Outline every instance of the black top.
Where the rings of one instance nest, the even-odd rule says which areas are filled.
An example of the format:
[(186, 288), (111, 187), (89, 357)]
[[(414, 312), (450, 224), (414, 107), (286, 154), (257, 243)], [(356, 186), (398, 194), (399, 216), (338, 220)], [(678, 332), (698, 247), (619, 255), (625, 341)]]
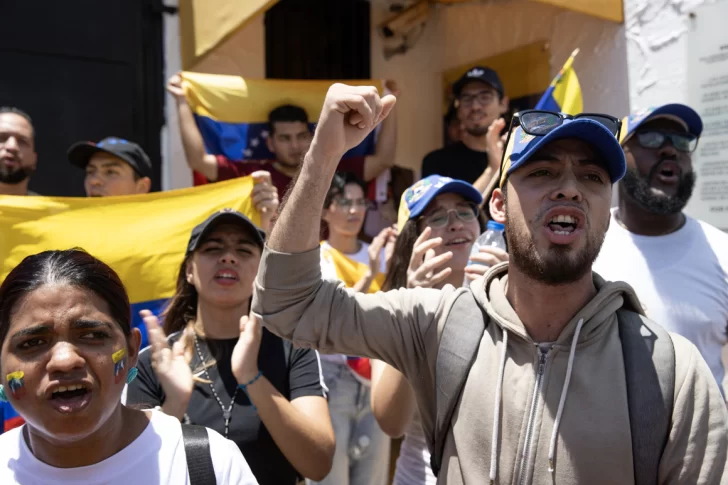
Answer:
[(482, 152), (470, 149), (462, 142), (456, 142), (442, 148), (431, 152), (425, 156), (422, 165), (422, 178), (435, 174), (465, 181), (472, 184), (481, 176), (487, 167), (488, 163), (488, 156), (486, 152)]
[[(258, 481), (262, 485), (292, 485), (297, 482), (298, 474), (280, 451), (258, 416), (244, 392), (239, 390), (233, 407), (228, 438), (237, 444)], [(309, 349), (295, 349), (290, 342), (283, 340), (263, 328), (258, 364), (263, 374), (280, 393), (290, 400), (305, 396), (325, 396), (321, 383), (320, 366), (316, 352)], [(226, 409), (238, 385), (231, 369), (231, 356), (238, 338), (219, 340), (200, 340), (200, 348), (207, 361), (211, 354), (218, 364), (207, 369), (216, 391)], [(148, 346), (140, 354), (137, 365), (138, 377), (128, 386), (127, 405), (161, 406), (166, 398), (151, 366), (151, 352)], [(224, 435), (224, 424), (223, 413), (208, 384), (196, 382), (187, 410), (191, 423), (206, 426)], [(192, 368), (197, 369), (199, 362), (197, 352), (193, 350)], [(179, 332), (169, 336), (170, 345), (181, 336)]]

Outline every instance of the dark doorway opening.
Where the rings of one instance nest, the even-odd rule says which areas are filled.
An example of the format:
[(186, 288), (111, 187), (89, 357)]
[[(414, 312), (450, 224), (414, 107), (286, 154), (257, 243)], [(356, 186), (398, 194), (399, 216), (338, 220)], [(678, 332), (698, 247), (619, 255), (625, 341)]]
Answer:
[(265, 13), (266, 65), (266, 77), (276, 79), (371, 79), (370, 4), (368, 0), (282, 0)]

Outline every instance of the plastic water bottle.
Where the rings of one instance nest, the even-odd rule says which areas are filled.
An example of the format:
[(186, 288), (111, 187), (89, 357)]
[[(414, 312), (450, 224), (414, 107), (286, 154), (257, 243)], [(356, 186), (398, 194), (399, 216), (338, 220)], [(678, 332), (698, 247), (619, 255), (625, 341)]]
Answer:
[[(489, 221), (486, 227), (486, 231), (482, 233), (474, 243), (472, 247), (470, 255), (472, 256), (480, 252), (480, 248), (490, 246), (506, 251), (506, 245), (504, 235), (504, 225), (495, 221)], [(465, 286), (469, 285), (469, 280), (466, 275), (463, 285)], [(471, 260), (468, 261), (468, 265), (477, 264), (484, 264), (477, 262)]]

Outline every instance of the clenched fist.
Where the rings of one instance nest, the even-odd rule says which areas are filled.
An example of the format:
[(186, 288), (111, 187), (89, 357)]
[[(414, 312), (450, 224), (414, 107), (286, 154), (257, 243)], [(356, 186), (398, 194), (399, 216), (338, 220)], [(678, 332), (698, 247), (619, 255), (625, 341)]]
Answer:
[(320, 163), (327, 161), (333, 165), (337, 164), (346, 151), (360, 144), (366, 137), (381, 121), (385, 119), (395, 105), (396, 99), (393, 95), (380, 96), (378, 91), (375, 87), (363, 86), (351, 86), (338, 83), (332, 85), (327, 93), (310, 150), (313, 159)]

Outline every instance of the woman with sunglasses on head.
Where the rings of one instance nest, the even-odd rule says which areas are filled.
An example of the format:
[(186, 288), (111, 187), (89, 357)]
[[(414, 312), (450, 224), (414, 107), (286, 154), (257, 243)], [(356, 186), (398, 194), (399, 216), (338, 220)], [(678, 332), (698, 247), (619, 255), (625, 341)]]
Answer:
[[(379, 427), (371, 412), (370, 401), (370, 374), (369, 359), (336, 354), (321, 356), (323, 373), (329, 393), (329, 407), (336, 437), (336, 450), (332, 470), (325, 479), (317, 483), (325, 485), (383, 485), (388, 472), (389, 438)], [(375, 292), (380, 290), (385, 276), (387, 260), (391, 255), (395, 240), (395, 230), (387, 227), (376, 236), (370, 245), (358, 239), (367, 214), (366, 184), (351, 173), (340, 172), (335, 175), (324, 203), (322, 218), (328, 233), (328, 238), (321, 243), (321, 262), (322, 276), (327, 279), (343, 282), (345, 286), (360, 292)]]
[[(137, 485), (190, 484), (182, 427), (178, 420), (158, 411), (139, 411), (122, 405), (120, 398), (125, 384), (134, 380), (141, 336), (139, 330), (131, 328), (128, 296), (117, 274), (107, 265), (81, 250), (45, 251), (26, 258), (8, 275), (0, 288), (0, 370), (5, 377), (0, 388), (0, 399), (9, 401), (27, 423), (0, 436), (0, 483), (30, 485), (60, 484), (77, 485), (133, 483)], [(239, 450), (216, 432), (202, 429), (207, 434), (215, 481), (219, 483), (250, 484), (257, 483)]]
[(180, 267), (176, 291), (164, 315), (164, 332), (151, 312), (142, 312), (151, 346), (140, 353), (139, 378), (129, 386), (127, 400), (134, 404), (155, 407), (181, 420), (210, 427), (237, 444), (261, 485), (294, 485), (299, 475), (320, 480), (329, 472), (334, 451), (334, 437), (324, 392), (317, 353), (307, 349), (298, 349), (262, 328), (256, 319), (248, 316), (253, 286), (264, 241), (264, 234), (242, 214), (231, 210), (223, 210), (212, 215), (192, 231), (185, 257)]
[[(486, 218), (480, 209), (483, 199), (479, 191), (468, 183), (434, 175), (416, 183), (404, 193), (400, 205), (399, 234), (394, 250), (394, 256), (384, 284), (384, 290), (419, 287), (441, 288), (448, 284), (460, 287), (466, 279), (472, 281), (484, 274), (488, 267), (508, 259), (507, 253), (496, 248), (485, 247), (471, 257), (472, 245), (485, 228)], [(416, 410), (413, 392), (401, 372), (382, 362), (372, 360), (372, 411), (383, 430), (393, 437), (405, 436), (397, 463), (394, 481), (394, 485), (435, 485), (436, 479), (430, 468), (427, 444)]]

